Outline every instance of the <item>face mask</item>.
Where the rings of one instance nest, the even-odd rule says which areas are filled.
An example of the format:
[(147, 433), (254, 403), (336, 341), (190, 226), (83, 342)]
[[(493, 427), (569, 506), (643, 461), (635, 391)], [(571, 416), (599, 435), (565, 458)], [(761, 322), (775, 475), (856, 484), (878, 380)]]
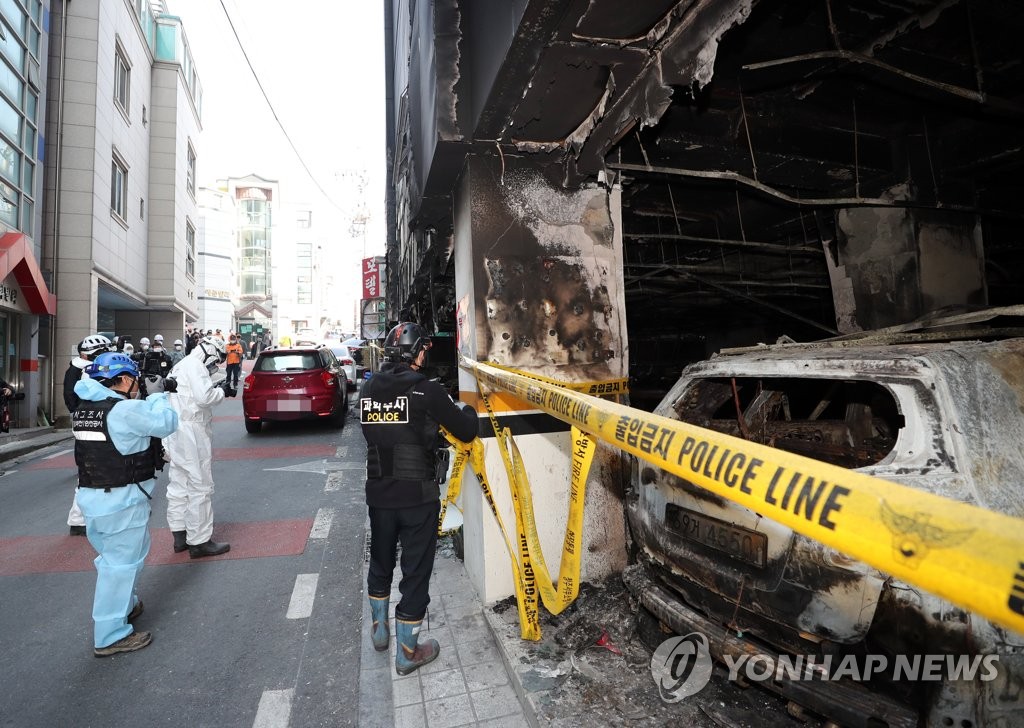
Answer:
[(137, 380), (133, 379), (132, 384), (127, 393), (128, 398), (133, 399), (139, 399), (141, 394)]
[(149, 350), (150, 347), (147, 343), (146, 345), (142, 345), (142, 350), (145, 351)]
[(174, 347), (176, 351), (180, 351), (182, 348), (182, 346), (180, 345), (175, 345), (175, 347)]

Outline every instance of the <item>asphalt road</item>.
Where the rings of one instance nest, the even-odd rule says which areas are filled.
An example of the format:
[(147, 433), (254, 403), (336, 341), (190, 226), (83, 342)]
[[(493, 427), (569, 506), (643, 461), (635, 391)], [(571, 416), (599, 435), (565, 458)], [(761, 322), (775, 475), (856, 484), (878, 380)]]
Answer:
[(93, 657), (91, 607), (94, 586), (93, 551), (86, 538), (68, 536), (66, 520), (76, 478), (70, 441), (6, 464), (0, 489), (0, 726), (34, 727), (205, 726), (249, 728), (259, 721), (273, 726), (285, 709), (292, 726), (344, 726), (357, 724), (365, 506), (363, 500), (364, 446), (353, 406), (342, 431), (317, 424), (266, 425), (262, 433), (248, 436), (243, 427), (240, 396), (217, 407), (214, 420), (215, 540), (230, 540), (233, 550), (224, 556), (195, 560), (172, 552), (165, 516), (167, 473), (159, 475), (150, 524), (153, 545), (138, 587), (146, 609), (135, 626), (153, 632), (153, 643), (143, 651), (104, 658)]

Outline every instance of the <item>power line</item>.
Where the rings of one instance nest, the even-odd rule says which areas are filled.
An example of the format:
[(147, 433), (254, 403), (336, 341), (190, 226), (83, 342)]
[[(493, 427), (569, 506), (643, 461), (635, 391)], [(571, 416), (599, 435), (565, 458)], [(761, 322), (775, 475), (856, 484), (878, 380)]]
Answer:
[(324, 196), (330, 204), (342, 212), (346, 212), (342, 207), (338, 205), (326, 191), (309, 168), (281, 121), (251, 62), (239, 36), (228, 10), (223, 0), (220, 0), (220, 4), (241, 52), (274, 118), (309, 178)]

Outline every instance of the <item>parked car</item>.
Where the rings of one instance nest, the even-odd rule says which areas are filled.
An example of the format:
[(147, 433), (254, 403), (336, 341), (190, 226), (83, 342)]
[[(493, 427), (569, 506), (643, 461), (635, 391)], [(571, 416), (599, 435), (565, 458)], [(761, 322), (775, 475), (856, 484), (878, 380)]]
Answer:
[(319, 335), (314, 329), (308, 328), (304, 328), (298, 330), (298, 331), (293, 338), (294, 343), (293, 345), (297, 347), (306, 346), (316, 346), (321, 343)]
[(286, 421), (323, 418), (333, 427), (343, 427), (348, 407), (347, 376), (330, 350), (325, 347), (291, 347), (265, 350), (258, 355), (251, 372), (244, 380), (242, 397), (245, 426), (249, 433), (258, 433), (264, 421)]
[[(760, 653), (786, 656), (832, 655), (833, 666), (845, 655), (887, 655), (890, 666), (898, 655), (998, 655), (998, 677), (989, 683), (979, 679), (940, 682), (872, 680), (870, 684), (841, 680), (802, 682), (783, 678), (757, 683), (842, 726), (980, 727), (1024, 725), (1024, 637), (795, 532), (747, 508), (636, 459), (626, 499), (629, 527), (638, 557), (623, 578), (650, 615), (680, 634), (704, 632), (714, 658)], [(656, 414), (849, 468), (900, 484), (1024, 518), (1024, 338), (987, 342), (906, 343), (882, 346), (850, 341), (753, 347), (689, 366), (655, 410)]]
[(354, 353), (346, 346), (338, 344), (333, 344), (330, 349), (344, 371), (348, 382), (348, 389), (355, 389), (356, 383), (360, 381), (363, 368), (356, 363)]

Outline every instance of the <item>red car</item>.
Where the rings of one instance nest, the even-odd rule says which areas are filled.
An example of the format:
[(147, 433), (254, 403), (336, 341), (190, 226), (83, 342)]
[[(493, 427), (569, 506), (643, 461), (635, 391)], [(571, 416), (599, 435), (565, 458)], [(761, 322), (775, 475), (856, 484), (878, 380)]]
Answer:
[(272, 349), (261, 352), (254, 364), (252, 372), (244, 380), (242, 399), (246, 430), (250, 433), (258, 433), (264, 421), (287, 421), (322, 418), (332, 426), (339, 428), (343, 426), (348, 407), (347, 382), (345, 372), (331, 351), (325, 346)]

